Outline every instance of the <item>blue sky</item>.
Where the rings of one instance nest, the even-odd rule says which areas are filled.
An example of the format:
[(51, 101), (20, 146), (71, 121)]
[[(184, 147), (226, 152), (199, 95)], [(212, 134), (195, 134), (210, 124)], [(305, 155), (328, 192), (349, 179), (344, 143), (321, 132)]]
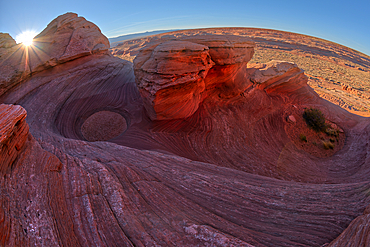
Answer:
[(68, 0), (50, 1), (0, 0), (0, 32), (10, 33), (15, 39), (17, 34), (31, 29), (40, 33), (49, 22), (58, 16), (67, 12), (74, 12), (97, 24), (107, 37), (113, 37), (121, 35), (154, 30), (214, 27), (254, 27), (275, 29), (305, 34), (323, 38), (353, 48), (370, 56), (370, 0), (353, 1), (328, 1), (324, 0), (318, 1), (284, 1), (256, 0), (252, 1), (246, 0), (204, 1), (198, 0), (178, 1), (152, 0), (110, 1), (92, 0), (88, 1)]

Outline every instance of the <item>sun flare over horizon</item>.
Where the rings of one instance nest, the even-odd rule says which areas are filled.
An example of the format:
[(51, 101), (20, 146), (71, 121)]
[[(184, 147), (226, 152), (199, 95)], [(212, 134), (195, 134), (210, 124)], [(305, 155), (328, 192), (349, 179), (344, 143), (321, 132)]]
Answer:
[(25, 31), (16, 36), (16, 40), (17, 44), (23, 43), (22, 44), (25, 46), (29, 46), (33, 44), (33, 38), (38, 34), (34, 31)]

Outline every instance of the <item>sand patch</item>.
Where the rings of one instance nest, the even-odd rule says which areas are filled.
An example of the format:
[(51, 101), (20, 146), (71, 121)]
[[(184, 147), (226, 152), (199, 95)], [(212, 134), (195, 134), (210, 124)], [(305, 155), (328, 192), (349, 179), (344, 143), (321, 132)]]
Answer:
[(122, 134), (127, 128), (127, 124), (125, 118), (121, 115), (117, 113), (108, 111), (102, 111), (95, 113), (88, 117), (81, 127), (81, 131), (83, 136), (86, 140), (91, 142), (96, 141), (106, 141), (116, 137)]

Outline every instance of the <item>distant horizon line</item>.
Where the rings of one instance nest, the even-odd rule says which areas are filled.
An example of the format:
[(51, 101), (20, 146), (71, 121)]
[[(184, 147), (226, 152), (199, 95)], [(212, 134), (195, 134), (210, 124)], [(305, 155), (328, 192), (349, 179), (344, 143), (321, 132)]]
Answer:
[[(325, 38), (319, 37), (309, 34), (302, 33), (277, 29), (269, 28), (256, 27), (250, 26), (251, 27), (241, 26), (236, 26), (232, 27), (224, 26), (220, 26), (218, 27), (208, 27), (190, 28), (170, 29), (160, 29), (148, 30), (140, 32), (131, 33), (123, 34), (113, 37), (106, 37), (109, 39), (115, 39), (124, 36), (135, 35), (148, 33), (155, 32), (170, 32), (179, 31), (192, 30), (207, 29), (211, 29), (232, 28), (241, 28), (260, 29), (278, 31), (295, 34), (307, 36), (319, 39), (336, 44), (355, 51), (367, 56), (370, 57), (370, 54), (360, 51), (356, 49), (343, 44), (339, 43), (336, 41), (330, 40)], [(119, 41), (114, 41), (117, 42)]]

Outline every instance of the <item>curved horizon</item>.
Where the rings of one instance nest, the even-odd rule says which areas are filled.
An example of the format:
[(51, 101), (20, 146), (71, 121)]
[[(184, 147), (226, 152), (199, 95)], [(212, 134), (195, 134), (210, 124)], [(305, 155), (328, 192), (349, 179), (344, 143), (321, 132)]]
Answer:
[[(362, 54), (370, 57), (370, 54), (363, 53), (362, 51), (356, 50), (356, 49), (337, 42), (332, 40), (326, 39), (322, 37), (315, 36), (308, 34), (290, 31), (275, 29), (270, 28), (254, 27), (234, 26), (233, 27), (225, 26), (221, 26), (217, 27), (200, 27), (196, 28), (170, 29), (158, 29), (148, 30), (132, 33), (127, 33), (116, 36), (110, 37), (106, 35), (107, 39), (114, 39), (125, 36), (133, 35), (137, 35), (156, 32), (160, 32), (162, 33), (178, 31), (191, 30), (211, 29), (226, 28), (245, 28), (262, 29), (267, 30), (278, 31), (295, 34), (302, 35), (319, 39), (333, 43), (353, 50)], [(156, 35), (154, 34), (148, 34), (151, 35)], [(114, 41), (117, 42), (119, 41)]]
[(370, 17), (367, 12), (370, 7), (370, 2), (355, 3), (342, 2), (335, 5), (321, 1), (316, 0), (308, 2), (286, 1), (282, 3), (269, 0), (263, 2), (230, 0), (226, 3), (221, 1), (200, 1), (190, 0), (185, 3), (162, 0), (154, 2), (145, 0), (140, 2), (105, 2), (103, 6), (98, 2), (93, 1), (88, 5), (82, 2), (68, 0), (56, 3), (40, 1), (29, 1), (21, 0), (20, 2), (8, 1), (4, 2), (0, 11), (0, 32), (9, 33), (13, 38), (23, 31), (32, 30), (40, 33), (49, 22), (58, 16), (67, 12), (73, 12), (98, 25), (105, 36), (112, 37), (154, 30), (185, 29), (221, 27), (247, 27), (262, 28), (292, 32), (320, 38), (340, 44), (370, 56), (370, 36), (369, 29)]

